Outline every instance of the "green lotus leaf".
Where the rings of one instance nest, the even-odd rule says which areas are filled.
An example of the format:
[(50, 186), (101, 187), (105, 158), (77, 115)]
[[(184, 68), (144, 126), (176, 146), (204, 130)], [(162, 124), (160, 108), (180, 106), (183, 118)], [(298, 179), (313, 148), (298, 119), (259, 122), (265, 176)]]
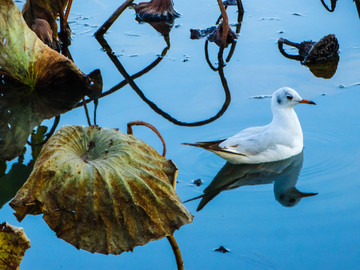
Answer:
[(43, 43), (27, 25), (23, 18), (21, 13), (12, 0), (0, 0), (0, 73), (8, 76), (30, 87), (31, 91), (38, 89), (50, 89), (71, 95), (74, 92), (95, 97), (101, 93), (101, 90), (94, 86), (98, 85), (89, 77), (82, 73), (78, 67), (68, 58), (60, 54)]
[(149, 241), (172, 235), (176, 229), (192, 221), (192, 216), (182, 204), (173, 188), (173, 184), (176, 180), (177, 168), (173, 163), (160, 155), (150, 146), (133, 136), (122, 133), (115, 129), (106, 129), (97, 127), (65, 126), (56, 132), (44, 146), (39, 155), (30, 176), (10, 204), (15, 211), (17, 217), (20, 221), (28, 214), (44, 214), (43, 218), (49, 226), (58, 236), (76, 247), (93, 252), (119, 254), (124, 251), (132, 251), (135, 246), (145, 244)]
[(0, 270), (20, 269), (20, 264), (25, 252), (30, 246), (30, 242), (22, 228), (15, 227), (5, 222), (0, 225)]

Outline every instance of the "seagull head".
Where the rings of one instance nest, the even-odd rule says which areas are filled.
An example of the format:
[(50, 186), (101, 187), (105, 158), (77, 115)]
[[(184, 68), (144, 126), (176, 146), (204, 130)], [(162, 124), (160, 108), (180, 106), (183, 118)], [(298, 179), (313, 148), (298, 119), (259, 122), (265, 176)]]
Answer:
[(275, 91), (272, 96), (272, 105), (273, 107), (292, 108), (296, 105), (299, 104), (310, 104), (314, 105), (316, 104), (312, 101), (301, 98), (301, 96), (293, 89), (288, 87), (284, 87)]

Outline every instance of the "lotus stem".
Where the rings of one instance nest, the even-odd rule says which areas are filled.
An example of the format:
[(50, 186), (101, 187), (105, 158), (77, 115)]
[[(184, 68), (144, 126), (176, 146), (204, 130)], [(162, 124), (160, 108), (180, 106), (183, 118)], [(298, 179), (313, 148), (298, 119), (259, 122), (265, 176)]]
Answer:
[[(97, 120), (96, 122), (97, 116), (98, 101), (98, 98), (97, 98), (95, 99), (94, 100), (94, 125), (97, 125)], [(83, 103), (86, 104), (86, 102)]]
[[(221, 108), (217, 113), (217, 114), (205, 120), (194, 122), (183, 122), (176, 119), (164, 111), (159, 108), (156, 104), (147, 98), (141, 90), (136, 84), (133, 79), (135, 75), (132, 77), (129, 75), (116, 56), (112, 51), (111, 48), (107, 42), (103, 37), (96, 36), (96, 38), (102, 47), (116, 67), (125, 79), (127, 84), (131, 85), (130, 86), (147, 105), (157, 113), (169, 121), (177, 125), (182, 126), (199, 126), (204, 125), (210, 123), (214, 121), (224, 114), (228, 107), (230, 103), (230, 94), (225, 90), (226, 99), (225, 99), (224, 103)], [(121, 88), (121, 82), (119, 85)]]
[(167, 238), (171, 246), (176, 259), (177, 267), (178, 270), (184, 270), (184, 265), (180, 250), (178, 245), (173, 235), (169, 236), (167, 236)]
[(218, 2), (219, 7), (221, 12), (221, 14), (223, 18), (222, 24), (223, 28), (222, 35), (222, 41), (224, 48), (226, 45), (227, 37), (229, 29), (228, 18), (225, 7), (222, 1), (223, 0), (217, 0)]
[(166, 145), (164, 140), (160, 133), (155, 127), (148, 123), (143, 121), (136, 120), (136, 121), (129, 122), (127, 125), (127, 133), (131, 135), (133, 135), (132, 126), (136, 125), (140, 125), (145, 126), (151, 129), (160, 139), (162, 143), (163, 147), (163, 151), (162, 156), (164, 156), (165, 158), (166, 152)]
[(89, 114), (85, 100), (85, 98), (83, 98), (83, 105), (84, 107), (87, 120), (89, 126), (91, 126), (91, 123)]
[(72, 4), (73, 0), (69, 0), (65, 14), (64, 19), (65, 17), (66, 22), (67, 21), (70, 13), (70, 11)]
[(121, 14), (134, 0), (126, 0), (108, 19), (95, 33), (96, 38), (97, 37), (99, 36), (103, 36), (115, 21)]

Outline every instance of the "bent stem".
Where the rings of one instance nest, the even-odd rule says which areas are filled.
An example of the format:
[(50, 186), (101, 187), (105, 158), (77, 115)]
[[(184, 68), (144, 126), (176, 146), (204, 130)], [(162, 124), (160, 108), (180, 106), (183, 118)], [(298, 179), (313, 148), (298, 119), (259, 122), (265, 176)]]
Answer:
[(103, 36), (115, 21), (121, 14), (134, 0), (126, 0), (108, 19), (95, 33), (95, 35), (96, 37)]
[(327, 11), (328, 10), (329, 12), (333, 12), (335, 9), (337, 0), (331, 0), (331, 9), (329, 9), (329, 8), (325, 2), (323, 1), (325, 0), (321, 0), (321, 2)]
[(169, 236), (167, 236), (167, 238), (171, 246), (176, 259), (177, 267), (178, 270), (184, 270), (184, 265), (180, 250), (178, 245), (173, 235)]
[(162, 143), (163, 147), (163, 151), (162, 156), (165, 157), (166, 153), (166, 145), (164, 140), (159, 131), (152, 125), (146, 122), (137, 120), (135, 121), (129, 122), (127, 125), (127, 134), (133, 135), (133, 133), (132, 126), (137, 125), (145, 126), (149, 128), (158, 136)]
[(297, 43), (295, 43), (283, 38), (280, 38), (278, 41), (278, 48), (281, 54), (287, 58), (295, 60), (303, 61), (303, 57), (299, 55), (291, 55), (285, 52), (285, 50), (283, 48), (283, 44), (285, 44), (289, 46), (295, 47), (295, 48), (299, 49), (299, 44)]

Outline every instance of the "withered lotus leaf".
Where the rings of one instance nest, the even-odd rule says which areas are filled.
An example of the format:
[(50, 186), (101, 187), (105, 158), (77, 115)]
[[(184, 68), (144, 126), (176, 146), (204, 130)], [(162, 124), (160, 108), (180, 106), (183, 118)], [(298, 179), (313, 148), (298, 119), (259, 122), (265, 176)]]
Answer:
[(77, 92), (82, 91), (84, 95), (95, 97), (101, 93), (101, 89), (96, 89), (95, 84), (92, 79), (82, 73), (78, 67), (69, 59), (44, 44), (28, 26), (24, 20), (20, 11), (12, 0), (0, 0), (0, 73), (8, 76), (28, 86), (33, 90), (37, 88), (50, 88), (70, 94), (74, 91)]
[(54, 49), (58, 49), (59, 46), (58, 41), (58, 28), (56, 20), (59, 15), (64, 12), (65, 8), (68, 4), (68, 0), (27, 0), (23, 7), (22, 13), (24, 18), (28, 25), (38, 36), (43, 42), (47, 44)]
[(20, 269), (20, 264), (24, 255), (26, 250), (30, 247), (30, 242), (22, 228), (19, 228), (11, 225), (5, 222), (0, 225), (0, 270)]
[(119, 254), (124, 251), (132, 251), (135, 246), (145, 244), (149, 241), (172, 235), (175, 230), (192, 221), (192, 216), (182, 204), (173, 188), (173, 184), (176, 180), (177, 168), (173, 163), (160, 155), (150, 146), (133, 136), (122, 133), (115, 129), (107, 129), (94, 126), (90, 127), (76, 126), (64, 126), (52, 136), (42, 149), (34, 166), (33, 172), (10, 204), (19, 220), (23, 219), (26, 214), (44, 214), (43, 218), (51, 228), (58, 236), (76, 247), (93, 252)]

